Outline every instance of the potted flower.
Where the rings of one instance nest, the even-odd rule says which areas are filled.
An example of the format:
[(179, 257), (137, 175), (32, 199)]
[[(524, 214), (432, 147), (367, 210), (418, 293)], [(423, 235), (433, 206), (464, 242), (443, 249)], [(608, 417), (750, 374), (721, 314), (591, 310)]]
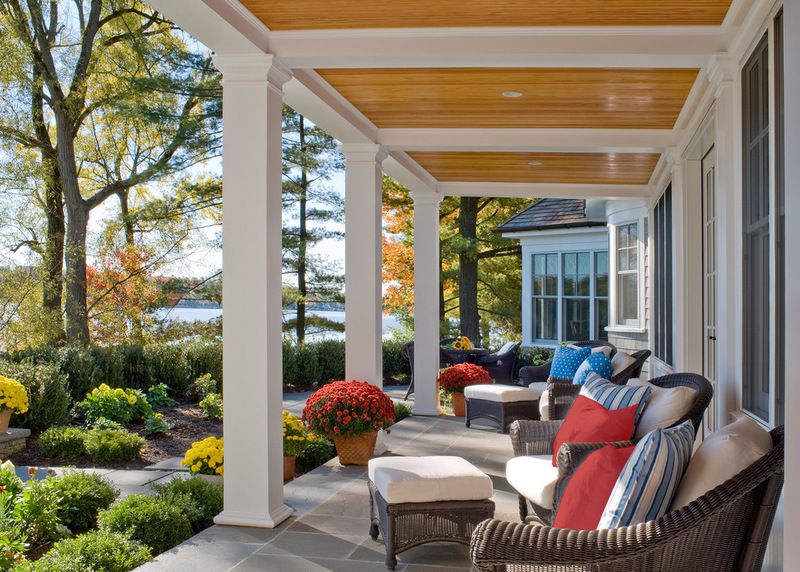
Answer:
[(341, 464), (366, 465), (373, 453), (378, 431), (391, 424), (395, 416), (393, 402), (382, 390), (366, 382), (356, 381), (337, 381), (326, 385), (317, 391), (308, 399), (301, 418), (312, 431), (325, 435), (333, 439)]
[(224, 477), (224, 438), (209, 437), (199, 441), (193, 442), (191, 447), (186, 453), (181, 463), (183, 466), (188, 467), (190, 474), (214, 475)]
[(311, 436), (306, 428), (302, 423), (299, 418), (284, 410), (282, 414), (283, 436), (284, 472), (284, 482), (288, 482), (293, 479), (296, 471), (296, 462), (297, 456), (301, 454), (312, 440)]
[(453, 365), (447, 368), (440, 374), (439, 383), (440, 387), (451, 396), (454, 415), (459, 416), (465, 416), (465, 404), (463, 392), (465, 387), (478, 384), (492, 384), (492, 379), (488, 372), (483, 368), (474, 364), (465, 363)]
[(14, 413), (22, 414), (28, 411), (28, 405), (29, 405), (27, 392), (24, 386), (16, 380), (0, 375), (0, 434), (7, 434), (11, 415)]

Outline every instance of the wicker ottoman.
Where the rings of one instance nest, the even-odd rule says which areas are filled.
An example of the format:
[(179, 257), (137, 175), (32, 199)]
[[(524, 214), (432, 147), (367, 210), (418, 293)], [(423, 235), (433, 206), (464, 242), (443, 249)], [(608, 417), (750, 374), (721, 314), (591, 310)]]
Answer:
[(466, 387), (464, 391), (466, 406), (466, 426), (470, 428), (471, 420), (479, 418), (486, 418), (495, 421), (503, 433), (507, 433), (512, 422), (519, 419), (526, 420), (536, 420), (540, 419), (539, 408), (540, 391), (532, 388), (497, 384), (491, 385), (475, 385)]
[(396, 555), (406, 550), (429, 542), (446, 541), (469, 545), (472, 532), (478, 523), (493, 516), (495, 504), (492, 500), (493, 488), (491, 479), (465, 459), (451, 456), (431, 456), (427, 457), (386, 457), (370, 459), (368, 467), (371, 514), (370, 536), (375, 540), (381, 535), (386, 549), (386, 567), (393, 571), (397, 563)]

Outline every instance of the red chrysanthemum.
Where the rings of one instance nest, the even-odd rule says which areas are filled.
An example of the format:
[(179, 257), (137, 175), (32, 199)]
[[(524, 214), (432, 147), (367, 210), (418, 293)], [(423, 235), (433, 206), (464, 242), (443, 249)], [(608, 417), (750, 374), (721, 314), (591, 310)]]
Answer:
[(310, 396), (303, 411), (302, 419), (311, 430), (330, 436), (337, 435), (358, 435), (371, 430), (379, 430), (391, 424), (395, 417), (394, 405), (390, 398), (377, 387), (366, 382), (356, 381), (337, 381), (326, 385)]
[(474, 364), (464, 363), (451, 366), (447, 368), (440, 374), (439, 381), (440, 386), (448, 393), (461, 393), (465, 387), (472, 385), (483, 384), (492, 384), (492, 379), (489, 373), (483, 368)]

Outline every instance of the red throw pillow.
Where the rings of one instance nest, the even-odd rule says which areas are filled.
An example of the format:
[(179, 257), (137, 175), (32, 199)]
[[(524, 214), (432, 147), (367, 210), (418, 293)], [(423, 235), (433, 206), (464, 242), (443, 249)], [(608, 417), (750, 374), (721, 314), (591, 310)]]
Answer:
[(597, 528), (608, 500), (623, 468), (636, 446), (620, 448), (608, 445), (587, 456), (574, 473), (566, 487), (557, 510), (553, 524), (554, 528), (564, 528), (576, 530), (592, 530)]
[(631, 440), (635, 430), (634, 418), (638, 405), (616, 410), (608, 410), (596, 401), (582, 395), (578, 395), (562, 424), (553, 442), (553, 455), (552, 460), (553, 466), (557, 466), (557, 455), (562, 444), (576, 442), (590, 442), (595, 443)]

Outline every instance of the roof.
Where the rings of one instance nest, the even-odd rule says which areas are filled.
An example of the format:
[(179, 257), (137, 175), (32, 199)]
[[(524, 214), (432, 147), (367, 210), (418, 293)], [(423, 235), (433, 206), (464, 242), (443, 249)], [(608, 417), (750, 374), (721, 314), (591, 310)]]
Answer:
[(574, 227), (606, 226), (606, 221), (586, 218), (586, 201), (582, 199), (558, 199), (546, 198), (540, 200), (495, 228), (495, 232), (501, 233), (543, 230)]

